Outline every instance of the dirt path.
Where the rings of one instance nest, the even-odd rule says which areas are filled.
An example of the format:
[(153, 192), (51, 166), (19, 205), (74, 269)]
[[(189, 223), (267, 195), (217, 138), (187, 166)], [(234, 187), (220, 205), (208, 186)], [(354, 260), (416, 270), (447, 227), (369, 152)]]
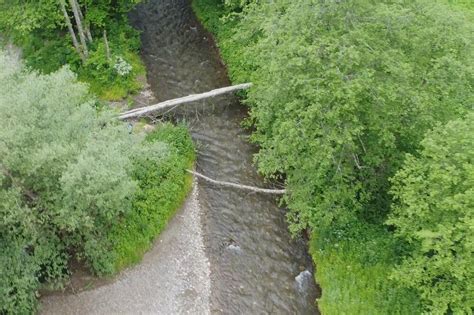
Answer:
[(192, 192), (181, 209), (170, 222), (165, 230), (156, 241), (152, 249), (146, 253), (141, 264), (126, 270), (111, 284), (76, 294), (47, 296), (42, 301), (41, 314), (188, 314), (209, 314), (210, 280), (210, 271), (208, 259), (205, 254), (202, 233), (201, 216), (196, 183), (194, 183)]

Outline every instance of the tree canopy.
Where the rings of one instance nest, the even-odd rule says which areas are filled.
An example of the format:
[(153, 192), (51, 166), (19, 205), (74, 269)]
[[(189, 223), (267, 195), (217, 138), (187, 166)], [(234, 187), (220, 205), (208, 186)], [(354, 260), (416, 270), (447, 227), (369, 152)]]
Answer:
[(472, 112), (465, 118), (452, 121), (427, 133), (421, 144), (422, 148), (418, 155), (408, 155), (402, 167), (393, 178), (392, 192), (395, 198), (395, 204), (388, 223), (397, 227), (397, 234), (414, 246), (407, 258), (395, 273), (395, 278), (403, 284), (420, 290), (422, 295), (429, 303), (429, 310), (435, 313), (446, 313), (451, 312), (455, 314), (470, 313), (474, 304), (474, 254), (474, 113)]
[(249, 60), (247, 67), (252, 69), (251, 80), (256, 86), (249, 93), (247, 102), (251, 107), (251, 119), (257, 129), (253, 139), (262, 147), (256, 158), (261, 171), (265, 174), (285, 174), (289, 190), (288, 202), (292, 211), (290, 217), (294, 228), (330, 226), (335, 223), (344, 224), (359, 217), (374, 222), (383, 218), (390, 206), (389, 179), (400, 165), (406, 152), (415, 152), (426, 131), (439, 121), (445, 122), (458, 117), (472, 108), (474, 97), (472, 93), (474, 52), (473, 27), (462, 14), (440, 10), (440, 6), (423, 1), (404, 2), (380, 1), (375, 4), (370, 1), (321, 2), (317, 1), (278, 1), (247, 7), (241, 23), (242, 29), (233, 37), (247, 45), (243, 58)]

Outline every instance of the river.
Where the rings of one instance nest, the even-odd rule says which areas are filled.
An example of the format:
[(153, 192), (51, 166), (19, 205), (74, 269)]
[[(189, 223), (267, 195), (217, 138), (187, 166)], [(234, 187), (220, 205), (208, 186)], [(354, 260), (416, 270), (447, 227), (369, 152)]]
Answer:
[[(221, 187), (199, 181), (197, 186), (204, 248), (210, 267), (210, 313), (225, 314), (316, 314), (317, 310), (314, 304), (317, 294), (313, 276), (312, 263), (307, 253), (307, 245), (304, 239), (291, 239), (285, 217), (285, 209), (279, 208), (275, 197), (251, 192)], [(212, 37), (198, 22), (188, 0), (148, 0), (138, 6), (131, 16), (132, 25), (142, 31), (142, 56), (147, 68), (148, 82), (158, 101), (199, 93), (230, 85), (226, 70)], [(167, 113), (165, 119), (186, 122), (189, 126), (198, 151), (197, 171), (215, 179), (262, 187), (269, 186), (257, 173), (252, 161), (256, 148), (248, 142), (249, 133), (240, 126), (247, 112), (235, 96), (227, 95), (192, 104), (181, 106)]]
[[(229, 313), (274, 313), (299, 314), (314, 313), (315, 289), (312, 277), (311, 261), (305, 251), (306, 245), (303, 240), (292, 240), (288, 232), (284, 209), (278, 208), (273, 196), (267, 196), (213, 186), (203, 182), (199, 185), (200, 202), (203, 208), (204, 234), (207, 252), (211, 265), (211, 310)], [(160, 100), (164, 100), (210, 90), (230, 84), (212, 37), (203, 29), (196, 19), (187, 0), (151, 0), (140, 6), (133, 15), (132, 24), (142, 31), (143, 55), (148, 71), (148, 78), (155, 96)], [(221, 180), (260, 186), (266, 186), (251, 163), (255, 148), (246, 141), (248, 134), (239, 126), (247, 113), (234, 96), (224, 96), (202, 103), (184, 107), (173, 113), (174, 117), (187, 120), (198, 149), (197, 170), (207, 176)]]

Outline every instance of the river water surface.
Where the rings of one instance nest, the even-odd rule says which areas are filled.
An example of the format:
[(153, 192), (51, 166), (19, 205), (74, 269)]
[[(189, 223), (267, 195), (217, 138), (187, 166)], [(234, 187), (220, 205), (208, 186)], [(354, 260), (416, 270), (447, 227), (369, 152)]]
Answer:
[[(274, 197), (270, 196), (214, 186), (205, 182), (199, 182), (199, 199), (203, 213), (205, 250), (211, 265), (211, 312), (230, 314), (313, 314), (317, 312), (314, 303), (316, 294), (311, 261), (307, 254), (305, 241), (291, 239), (285, 219), (285, 211), (279, 208)], [(188, 0), (149, 0), (139, 6), (131, 16), (132, 24), (142, 32), (142, 54), (148, 70), (148, 81), (157, 99), (161, 101), (230, 85), (226, 71), (211, 36), (199, 25)], [(248, 133), (239, 126), (247, 112), (234, 96), (228, 95), (194, 104), (182, 106), (166, 114), (172, 119), (187, 121), (198, 149), (197, 171), (215, 179), (257, 186), (266, 186), (251, 162), (256, 149), (247, 142)]]

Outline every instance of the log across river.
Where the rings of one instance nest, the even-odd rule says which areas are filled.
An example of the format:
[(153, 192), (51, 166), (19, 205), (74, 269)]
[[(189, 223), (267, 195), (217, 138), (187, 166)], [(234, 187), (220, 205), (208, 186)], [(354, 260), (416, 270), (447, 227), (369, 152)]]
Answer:
[[(170, 266), (163, 266), (158, 254), (147, 254), (143, 263), (117, 280), (118, 284), (79, 296), (81, 302), (76, 304), (77, 298), (53, 298), (44, 300), (45, 313), (60, 310), (80, 313), (95, 312), (94, 303), (103, 310), (126, 313), (134, 309), (143, 313), (169, 314), (174, 313), (253, 314), (316, 314), (317, 310), (314, 305), (317, 292), (313, 277), (312, 262), (307, 253), (307, 243), (302, 239), (292, 239), (289, 233), (284, 210), (277, 206), (277, 196), (213, 184), (208, 180), (198, 178), (198, 184), (194, 196), (199, 200), (200, 232), (189, 229), (190, 239), (201, 237), (206, 260), (199, 254), (182, 252), (166, 261)], [(142, 32), (142, 55), (148, 70), (148, 80), (158, 103), (192, 94), (196, 94), (231, 85), (211, 35), (203, 29), (195, 17), (188, 0), (149, 0), (138, 6), (131, 16), (132, 24)], [(248, 142), (249, 133), (239, 126), (246, 115), (246, 110), (231, 93), (174, 108), (167, 113), (165, 119), (180, 121), (184, 120), (189, 126), (198, 151), (196, 171), (209, 177), (223, 182), (240, 183), (255, 187), (269, 187), (257, 173), (251, 159), (257, 149)], [(187, 304), (168, 307), (162, 303), (179, 304), (181, 300), (171, 296), (169, 300), (153, 296), (153, 291), (166, 287), (165, 295), (173, 292), (173, 283), (159, 283), (168, 269), (171, 274), (176, 266), (171, 266), (174, 259), (176, 263), (205, 264), (210, 271), (197, 272), (191, 267), (178, 270), (177, 274), (186, 274), (188, 281), (195, 283), (193, 288), (182, 291)], [(172, 229), (179, 229), (185, 212), (178, 215), (158, 242), (164, 241), (167, 252), (160, 253), (166, 257), (173, 254), (173, 241), (183, 248), (187, 248), (182, 239), (187, 237), (186, 230), (174, 236)], [(121, 299), (128, 299), (125, 307), (104, 305), (106, 299), (114, 299), (117, 294), (121, 294)], [(206, 294), (206, 280), (211, 284), (207, 307), (197, 308), (196, 302)], [(76, 303), (73, 310), (63, 305)], [(127, 294), (127, 287), (138, 286)], [(146, 291), (139, 288), (140, 283), (147, 287)], [(185, 285), (184, 281), (176, 281), (176, 285)], [(55, 303), (65, 303), (60, 307), (54, 307)], [(135, 276), (146, 278), (134, 281)], [(142, 306), (132, 305), (137, 300)], [(149, 306), (145, 306), (149, 294)], [(148, 267), (150, 276), (146, 279)]]

